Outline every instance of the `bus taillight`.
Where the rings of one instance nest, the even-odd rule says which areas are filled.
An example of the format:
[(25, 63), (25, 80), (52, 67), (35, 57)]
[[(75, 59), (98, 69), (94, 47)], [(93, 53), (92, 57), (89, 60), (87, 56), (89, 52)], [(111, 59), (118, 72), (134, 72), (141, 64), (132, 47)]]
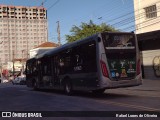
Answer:
[(101, 67), (103, 75), (106, 77), (108, 77), (108, 71), (106, 65), (104, 61), (100, 60)]
[(137, 62), (137, 75), (139, 75), (141, 71), (141, 65), (140, 58)]

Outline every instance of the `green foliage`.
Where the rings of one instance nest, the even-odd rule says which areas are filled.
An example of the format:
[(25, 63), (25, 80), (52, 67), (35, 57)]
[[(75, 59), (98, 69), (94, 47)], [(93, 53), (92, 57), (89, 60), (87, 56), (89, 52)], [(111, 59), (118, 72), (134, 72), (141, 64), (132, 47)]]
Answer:
[(92, 20), (90, 20), (89, 23), (82, 23), (79, 27), (74, 25), (71, 29), (70, 32), (73, 34), (71, 35), (66, 35), (66, 39), (68, 42), (72, 42), (78, 40), (79, 40), (92, 35), (99, 32), (115, 31), (119, 31), (114, 28), (110, 26), (105, 24), (106, 23), (103, 23), (99, 25), (94, 24)]

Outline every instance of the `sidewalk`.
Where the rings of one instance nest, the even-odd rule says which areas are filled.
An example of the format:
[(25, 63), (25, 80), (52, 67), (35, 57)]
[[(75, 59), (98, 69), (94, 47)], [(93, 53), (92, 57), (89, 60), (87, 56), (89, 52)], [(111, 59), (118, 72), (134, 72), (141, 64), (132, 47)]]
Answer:
[(160, 93), (160, 78), (159, 80), (155, 80), (143, 79), (143, 84), (139, 86), (131, 87), (125, 89), (129, 89), (136, 90), (149, 91), (159, 91)]

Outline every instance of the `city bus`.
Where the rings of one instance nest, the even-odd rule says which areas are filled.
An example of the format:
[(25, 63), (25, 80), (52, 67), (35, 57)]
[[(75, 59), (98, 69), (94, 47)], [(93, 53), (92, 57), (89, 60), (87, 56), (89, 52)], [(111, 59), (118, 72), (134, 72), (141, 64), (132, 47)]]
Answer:
[(134, 33), (124, 32), (102, 32), (78, 41), (72, 42), (50, 50), (33, 58), (29, 59), (26, 63), (26, 78), (27, 86), (32, 88), (36, 90), (39, 89), (60, 89), (64, 90), (66, 94), (70, 95), (76, 90), (91, 91), (95, 93), (103, 93), (107, 89), (128, 87), (140, 85), (142, 84), (141, 64), (140, 59), (139, 51), (136, 36)]

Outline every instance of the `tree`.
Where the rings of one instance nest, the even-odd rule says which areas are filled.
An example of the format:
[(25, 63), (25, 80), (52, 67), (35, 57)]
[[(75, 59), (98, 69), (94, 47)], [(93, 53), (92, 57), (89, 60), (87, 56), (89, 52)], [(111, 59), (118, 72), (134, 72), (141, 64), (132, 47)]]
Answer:
[(78, 40), (79, 40), (92, 35), (98, 32), (102, 32), (113, 31), (119, 31), (114, 28), (110, 26), (105, 24), (106, 23), (103, 23), (99, 25), (94, 24), (92, 20), (90, 20), (89, 23), (82, 23), (79, 27), (74, 25), (71, 29), (70, 31), (72, 34), (70, 35), (66, 35), (66, 39), (68, 42), (72, 42)]

